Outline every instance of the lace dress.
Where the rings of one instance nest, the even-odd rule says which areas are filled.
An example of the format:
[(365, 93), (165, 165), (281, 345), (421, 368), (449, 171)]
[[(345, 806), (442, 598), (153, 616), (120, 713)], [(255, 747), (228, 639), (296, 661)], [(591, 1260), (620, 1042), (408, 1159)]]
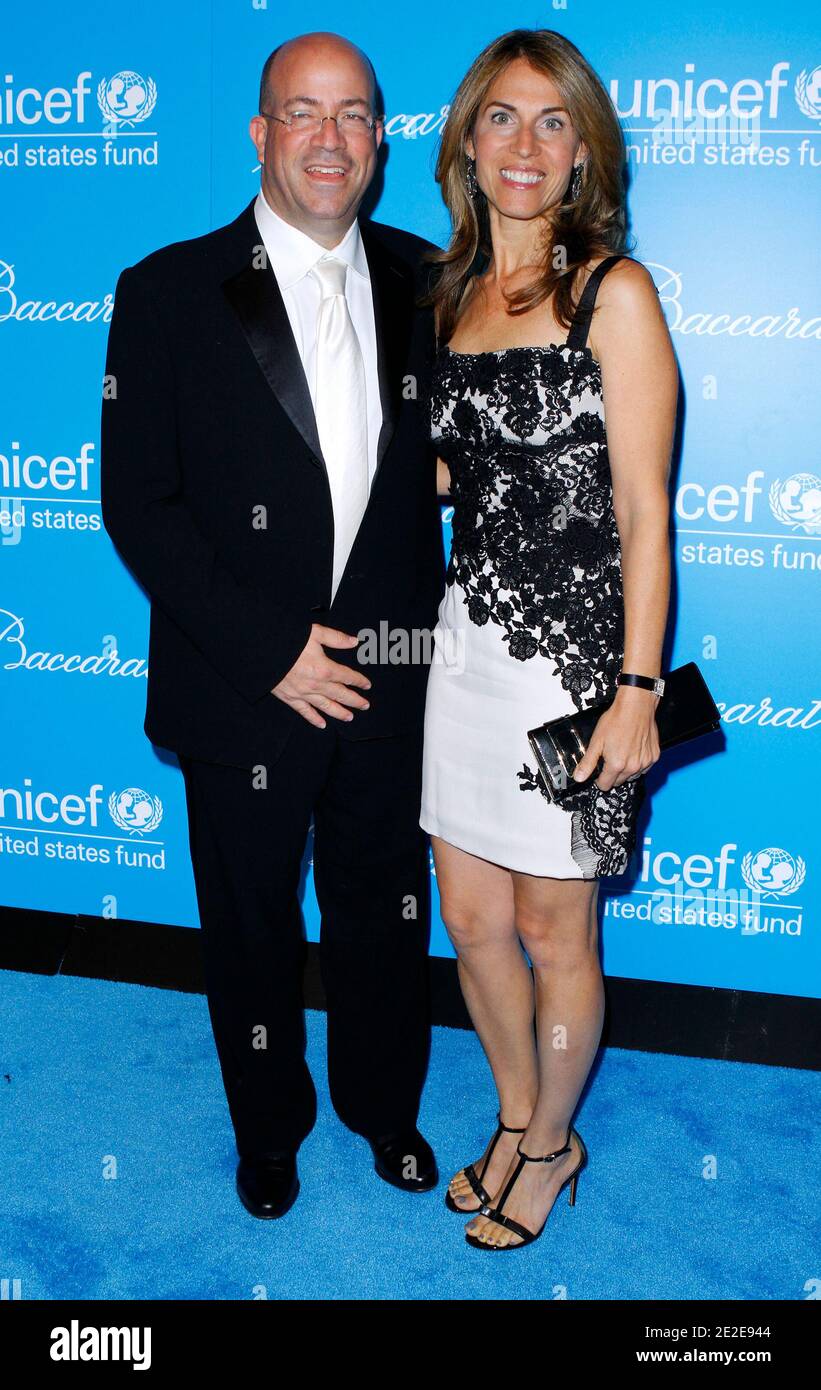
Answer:
[(589, 277), (566, 343), (469, 354), (438, 349), (430, 385), (431, 435), (450, 472), (453, 527), (445, 593), (439, 608), (427, 693), (420, 825), (454, 846), (511, 869), (542, 876), (587, 879), (624, 873), (635, 846), (637, 814), (646, 793), (644, 776), (604, 792), (593, 784), (553, 802), (542, 785), (527, 738), (527, 730), (553, 717), (589, 707), (613, 695), (623, 660), (624, 622), (620, 540), (613, 509), (599, 365), (586, 344), (585, 311), (592, 308), (601, 278), (620, 256), (606, 258)]

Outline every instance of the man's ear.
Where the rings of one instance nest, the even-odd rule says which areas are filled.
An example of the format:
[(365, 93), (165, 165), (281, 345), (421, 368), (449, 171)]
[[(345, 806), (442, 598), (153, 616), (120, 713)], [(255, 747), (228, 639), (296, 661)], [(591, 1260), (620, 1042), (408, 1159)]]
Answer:
[(249, 134), (255, 146), (260, 165), (264, 163), (264, 149), (267, 132), (267, 125), (264, 119), (261, 115), (254, 115), (249, 122)]

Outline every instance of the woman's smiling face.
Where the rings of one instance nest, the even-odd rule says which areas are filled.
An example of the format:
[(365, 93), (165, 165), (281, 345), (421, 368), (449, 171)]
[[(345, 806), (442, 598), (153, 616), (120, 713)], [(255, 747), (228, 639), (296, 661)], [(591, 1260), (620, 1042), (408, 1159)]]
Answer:
[(519, 58), (510, 63), (491, 85), (474, 122), (473, 132), (466, 142), (467, 154), (476, 160), (476, 178), (490, 205), (505, 217), (527, 220), (542, 214), (563, 199), (575, 165), (587, 156), (587, 148), (576, 133), (557, 87), (547, 75), (533, 68), (525, 58)]

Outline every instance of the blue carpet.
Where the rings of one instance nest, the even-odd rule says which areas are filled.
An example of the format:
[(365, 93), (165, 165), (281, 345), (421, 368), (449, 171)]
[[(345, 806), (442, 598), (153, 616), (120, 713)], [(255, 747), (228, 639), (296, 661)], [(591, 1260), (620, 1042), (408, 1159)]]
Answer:
[(300, 1152), (301, 1195), (285, 1219), (262, 1223), (246, 1213), (234, 1192), (235, 1151), (204, 997), (105, 982), (0, 972), (0, 1146), (4, 1189), (0, 1222), (0, 1278), (18, 1281), (24, 1299), (698, 1299), (802, 1299), (821, 1272), (817, 1177), (821, 1152), (816, 1117), (821, 1079), (812, 1072), (611, 1050), (601, 1056), (576, 1121), (591, 1154), (571, 1209), (564, 1189), (539, 1243), (514, 1255), (496, 1256), (472, 1250), (463, 1241), (464, 1220), (443, 1207), (444, 1184), (453, 1171), (480, 1153), (493, 1127), (494, 1095), (480, 1046), (473, 1033), (436, 1028), (420, 1126), (436, 1150), (443, 1180), (432, 1194), (405, 1196), (375, 1177), (369, 1147), (340, 1124), (326, 1095), (324, 1014), (308, 1012), (309, 1060), (319, 1095), (319, 1121)]

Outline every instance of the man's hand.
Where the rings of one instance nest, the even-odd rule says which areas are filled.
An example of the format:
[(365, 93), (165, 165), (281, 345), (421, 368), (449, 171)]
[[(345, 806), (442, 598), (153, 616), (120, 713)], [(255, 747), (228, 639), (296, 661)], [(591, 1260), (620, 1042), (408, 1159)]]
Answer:
[(348, 722), (354, 718), (348, 707), (368, 709), (370, 703), (347, 686), (356, 686), (369, 690), (372, 684), (365, 675), (329, 658), (322, 647), (349, 648), (359, 642), (357, 637), (329, 627), (314, 623), (307, 643), (296, 662), (271, 693), (290, 706), (316, 727), (325, 728), (327, 723), (318, 710)]

